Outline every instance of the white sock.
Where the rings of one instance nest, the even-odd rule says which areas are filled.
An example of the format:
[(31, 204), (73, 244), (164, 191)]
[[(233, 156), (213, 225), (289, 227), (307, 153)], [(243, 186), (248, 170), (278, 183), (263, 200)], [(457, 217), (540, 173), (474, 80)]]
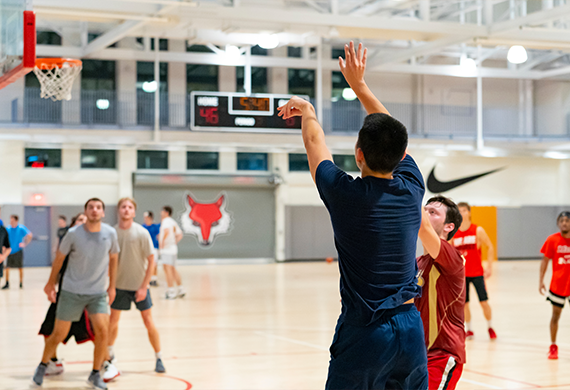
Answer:
[(110, 359), (113, 359), (114, 357), (114, 350), (113, 346), (108, 346), (108, 351)]
[(179, 285), (178, 288), (179, 291), (183, 291), (184, 289), (182, 285)]
[(151, 281), (156, 281), (157, 280), (157, 276), (156, 275), (152, 275), (154, 276), (151, 276)]
[(488, 328), (492, 328), (492, 320), (488, 320)]
[(162, 359), (162, 352), (157, 352), (156, 354), (155, 352), (156, 359)]
[(471, 323), (472, 322), (466, 322), (467, 331), (471, 331), (472, 330)]

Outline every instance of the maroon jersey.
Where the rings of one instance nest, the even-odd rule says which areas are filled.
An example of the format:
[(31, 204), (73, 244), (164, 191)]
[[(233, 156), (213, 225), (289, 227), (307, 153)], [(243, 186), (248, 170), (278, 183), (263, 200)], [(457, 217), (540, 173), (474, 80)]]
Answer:
[(425, 342), (428, 352), (428, 356), (447, 355), (452, 355), (458, 364), (465, 364), (465, 332), (464, 328), (465, 282), (465, 275), (464, 260), (460, 253), (448, 242), (441, 240), (441, 249), (438, 257), (434, 259), (429, 255), (425, 255), (418, 258), (419, 276), (419, 282), (422, 287), (422, 296), (414, 302), (421, 314), (422, 321), (424, 326)]

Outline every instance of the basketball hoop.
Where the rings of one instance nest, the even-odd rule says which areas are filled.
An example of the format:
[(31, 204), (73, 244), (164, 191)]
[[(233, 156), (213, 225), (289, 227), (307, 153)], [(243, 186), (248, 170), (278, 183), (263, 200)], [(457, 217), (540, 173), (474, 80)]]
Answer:
[(41, 86), (41, 98), (49, 98), (54, 101), (71, 99), (71, 93), (73, 82), (82, 69), (82, 61), (74, 59), (62, 58), (38, 58), (36, 61), (34, 71), (40, 82)]

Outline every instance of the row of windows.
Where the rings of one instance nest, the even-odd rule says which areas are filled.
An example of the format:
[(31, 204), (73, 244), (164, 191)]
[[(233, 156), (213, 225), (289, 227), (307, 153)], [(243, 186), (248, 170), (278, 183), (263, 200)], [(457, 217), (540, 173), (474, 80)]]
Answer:
[[(44, 149), (26, 148), (25, 153), (25, 167), (34, 168), (62, 168), (62, 149)], [(81, 154), (81, 168), (116, 169), (116, 150), (82, 149)], [(188, 151), (187, 156), (187, 162), (186, 166), (188, 170), (219, 170), (219, 152), (198, 152)], [(139, 150), (137, 154), (137, 169), (168, 169), (168, 151), (161, 151)], [(257, 153), (237, 152), (237, 169), (244, 171), (268, 171), (268, 153)], [(298, 154), (289, 154), (289, 171), (297, 172), (310, 171), (306, 154)], [(359, 171), (353, 155), (333, 155), (334, 163), (345, 171), (352, 172)]]

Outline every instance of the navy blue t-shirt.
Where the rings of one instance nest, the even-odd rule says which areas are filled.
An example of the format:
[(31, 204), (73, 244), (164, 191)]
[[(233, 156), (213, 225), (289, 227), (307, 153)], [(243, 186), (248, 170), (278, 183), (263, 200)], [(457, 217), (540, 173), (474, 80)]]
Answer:
[(340, 292), (342, 299), (342, 315), (347, 323), (357, 326), (366, 326), (380, 318), (385, 310), (395, 308), (422, 293), (417, 283), (416, 243), (421, 220), (421, 206), (425, 190), (424, 181), (419, 169), (411, 156), (405, 156), (393, 173), (393, 179), (385, 179), (373, 177), (353, 178), (328, 160), (320, 163), (316, 172), (316, 184), (321, 197), (330, 214), (338, 253), (340, 273)]

